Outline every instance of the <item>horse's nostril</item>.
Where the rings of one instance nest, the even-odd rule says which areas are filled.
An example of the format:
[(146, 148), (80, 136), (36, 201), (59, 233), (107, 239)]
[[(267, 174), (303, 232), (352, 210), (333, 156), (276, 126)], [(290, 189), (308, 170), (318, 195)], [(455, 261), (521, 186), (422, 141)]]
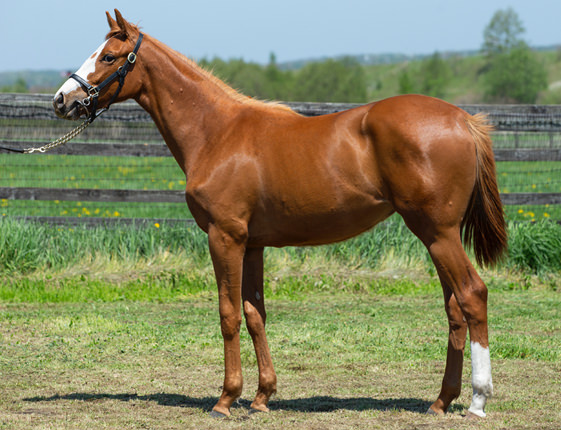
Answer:
[(66, 110), (65, 105), (64, 94), (60, 93), (57, 97), (56, 95), (53, 101), (53, 105), (55, 110), (55, 112), (58, 115), (64, 114)]

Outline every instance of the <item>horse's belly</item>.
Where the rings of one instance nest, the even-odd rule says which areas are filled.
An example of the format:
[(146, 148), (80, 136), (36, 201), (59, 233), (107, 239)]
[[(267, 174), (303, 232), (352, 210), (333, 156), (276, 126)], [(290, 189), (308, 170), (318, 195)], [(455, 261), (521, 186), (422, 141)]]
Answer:
[(382, 200), (370, 199), (362, 204), (347, 205), (320, 211), (307, 210), (297, 211), (286, 211), (280, 210), (275, 213), (262, 214), (251, 220), (249, 227), (249, 244), (255, 246), (272, 246), (276, 247), (291, 246), (309, 246), (327, 244), (342, 241), (363, 233), (385, 219), (395, 211), (389, 202)]

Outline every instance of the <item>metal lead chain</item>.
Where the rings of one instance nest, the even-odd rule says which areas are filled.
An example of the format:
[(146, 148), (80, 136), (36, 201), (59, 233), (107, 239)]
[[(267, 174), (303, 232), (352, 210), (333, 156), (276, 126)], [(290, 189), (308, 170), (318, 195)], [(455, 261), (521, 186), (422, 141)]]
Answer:
[(22, 150), (24, 153), (29, 154), (36, 152), (44, 153), (53, 149), (66, 143), (74, 138), (86, 129), (91, 123), (90, 118), (87, 118), (84, 122), (63, 136), (52, 142), (41, 147), (37, 148), (30, 148)]

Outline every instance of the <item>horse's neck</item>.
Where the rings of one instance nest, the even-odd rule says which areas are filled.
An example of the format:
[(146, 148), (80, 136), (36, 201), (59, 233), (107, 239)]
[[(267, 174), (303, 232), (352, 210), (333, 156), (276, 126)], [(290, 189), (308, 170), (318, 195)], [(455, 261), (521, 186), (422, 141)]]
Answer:
[(195, 162), (197, 155), (202, 147), (229, 124), (230, 119), (239, 103), (225, 90), (229, 87), (219, 85), (210, 76), (189, 60), (162, 44), (151, 39), (152, 43), (145, 45), (150, 47), (147, 53), (143, 55), (143, 63), (145, 68), (144, 89), (136, 100), (152, 117), (170, 150), (186, 174), (190, 166)]

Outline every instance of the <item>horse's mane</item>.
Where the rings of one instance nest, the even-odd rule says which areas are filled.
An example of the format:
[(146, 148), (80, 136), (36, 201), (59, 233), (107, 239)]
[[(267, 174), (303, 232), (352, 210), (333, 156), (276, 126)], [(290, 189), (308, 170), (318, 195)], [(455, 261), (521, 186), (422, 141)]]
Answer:
[[(151, 38), (159, 47), (176, 56), (188, 65), (192, 69), (196, 70), (202, 77), (221, 89), (224, 92), (235, 101), (248, 105), (277, 108), (289, 111), (294, 112), (291, 108), (280, 102), (272, 101), (263, 101), (247, 96), (230, 86), (212, 73), (212, 71), (200, 66), (197, 62), (193, 60), (173, 49), (156, 39)], [(107, 40), (113, 37), (126, 38), (127, 36), (122, 30), (118, 29), (107, 32), (106, 39)], [(135, 32), (141, 32), (138, 26), (131, 24)]]

